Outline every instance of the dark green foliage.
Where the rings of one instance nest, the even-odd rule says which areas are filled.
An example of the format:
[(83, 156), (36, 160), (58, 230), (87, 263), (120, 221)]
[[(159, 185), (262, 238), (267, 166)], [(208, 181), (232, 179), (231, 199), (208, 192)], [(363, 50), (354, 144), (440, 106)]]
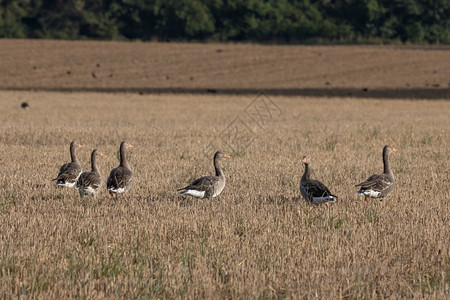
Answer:
[(0, 0), (0, 37), (11, 38), (99, 39), (126, 39), (157, 40), (246, 41), (291, 43), (337, 42), (380, 42), (399, 41), (409, 43), (427, 43), (450, 44), (450, 0), (300, 0), (296, 1), (280, 0), (99, 0)]

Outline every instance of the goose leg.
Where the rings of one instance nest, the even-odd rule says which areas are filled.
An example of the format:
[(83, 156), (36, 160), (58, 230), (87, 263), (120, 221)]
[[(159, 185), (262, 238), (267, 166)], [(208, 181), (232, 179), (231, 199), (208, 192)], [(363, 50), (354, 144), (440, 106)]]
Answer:
[(327, 204), (326, 202), (328, 210), (328, 214), (327, 221), (330, 217), (330, 214), (331, 206), (328, 202)]

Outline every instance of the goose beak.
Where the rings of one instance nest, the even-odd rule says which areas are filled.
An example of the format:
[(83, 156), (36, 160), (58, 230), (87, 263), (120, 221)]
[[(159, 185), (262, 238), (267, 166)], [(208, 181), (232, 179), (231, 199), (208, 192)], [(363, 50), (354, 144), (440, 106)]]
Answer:
[(303, 161), (301, 162), (306, 163), (306, 157), (301, 160)]
[(393, 151), (396, 152), (398, 150), (395, 148), (393, 148)]
[(84, 146), (82, 144), (78, 144), (78, 148), (79, 146), (80, 148)]
[(108, 157), (107, 156), (107, 155), (102, 152), (101, 151), (100, 156)]
[(230, 158), (230, 155), (226, 153), (224, 155), (225, 158)]
[(133, 148), (133, 145), (132, 144), (128, 144), (130, 148)]

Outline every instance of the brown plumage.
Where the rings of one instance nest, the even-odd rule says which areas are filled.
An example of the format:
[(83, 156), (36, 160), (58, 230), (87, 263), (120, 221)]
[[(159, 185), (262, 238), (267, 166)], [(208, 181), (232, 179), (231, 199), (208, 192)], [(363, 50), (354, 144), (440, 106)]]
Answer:
[(123, 141), (120, 146), (120, 165), (112, 170), (107, 180), (107, 189), (109, 193), (112, 197), (117, 197), (117, 194), (121, 194), (124, 193), (130, 189), (132, 183), (133, 175), (128, 162), (126, 158), (126, 149), (133, 147), (132, 144), (129, 144)]
[(228, 154), (218, 151), (215, 154), (213, 159), (215, 171), (215, 176), (205, 176), (197, 179), (189, 185), (184, 188), (178, 190), (178, 195), (183, 195), (185, 194), (200, 198), (206, 198), (210, 200), (214, 197), (217, 197), (223, 190), (225, 186), (226, 180), (223, 172), (220, 165), (219, 161), (223, 158), (231, 158)]
[(365, 196), (365, 199), (370, 198), (374, 198), (378, 199), (382, 201), (390, 195), (394, 189), (395, 183), (394, 177), (390, 165), (389, 159), (389, 155), (397, 150), (386, 144), (383, 149), (383, 158), (384, 170), (382, 174), (376, 174), (371, 176), (365, 181), (361, 183), (356, 185), (356, 187), (360, 187), (360, 189), (357, 193)]
[(86, 195), (90, 195), (95, 197), (100, 188), (102, 183), (102, 179), (96, 162), (96, 157), (100, 155), (100, 156), (104, 156), (104, 154), (95, 149), (94, 149), (91, 155), (91, 168), (92, 168), (90, 172), (83, 172), (79, 177), (76, 184), (76, 187), (78, 190), (82, 199)]
[(53, 181), (56, 180), (56, 186), (74, 187), (82, 171), (81, 165), (77, 158), (76, 153), (76, 147), (82, 147), (81, 144), (78, 144), (73, 140), (70, 145), (71, 162), (65, 164), (61, 166), (57, 177), (51, 180)]
[(310, 170), (309, 163), (310, 165), (310, 160), (308, 156), (304, 156), (302, 161), (305, 166), (305, 170), (300, 183), (300, 191), (302, 196), (306, 202), (314, 204), (332, 203), (337, 201), (338, 197), (332, 194), (326, 186), (320, 181), (311, 179), (310, 176)]

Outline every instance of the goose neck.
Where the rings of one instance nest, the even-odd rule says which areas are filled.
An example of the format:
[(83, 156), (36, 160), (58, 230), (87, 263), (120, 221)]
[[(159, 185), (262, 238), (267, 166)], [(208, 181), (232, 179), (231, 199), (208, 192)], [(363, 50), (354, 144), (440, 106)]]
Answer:
[(129, 168), (129, 166), (128, 162), (126, 158), (125, 149), (126, 148), (122, 147), (120, 149), (120, 166), (127, 168)]
[(70, 151), (71, 159), (72, 162), (78, 162), (77, 155), (76, 157), (76, 152), (75, 148), (76, 150), (74, 143), (72, 143), (70, 147)]
[(387, 152), (385, 152), (383, 153), (383, 157), (384, 173), (387, 174), (388, 174), (392, 176), (393, 175), (392, 173), (391, 166), (390, 168), (389, 156)]
[(97, 153), (93, 152), (91, 156), (91, 164), (92, 172), (100, 173), (99, 172), (99, 170), (98, 170), (96, 158), (97, 158)]
[(310, 171), (309, 164), (307, 163), (305, 163), (305, 168), (304, 173), (301, 180), (304, 181), (309, 180), (310, 178)]
[(216, 176), (219, 176), (224, 177), (224, 173), (223, 172), (220, 165), (219, 160), (216, 156), (214, 159), (214, 164)]

